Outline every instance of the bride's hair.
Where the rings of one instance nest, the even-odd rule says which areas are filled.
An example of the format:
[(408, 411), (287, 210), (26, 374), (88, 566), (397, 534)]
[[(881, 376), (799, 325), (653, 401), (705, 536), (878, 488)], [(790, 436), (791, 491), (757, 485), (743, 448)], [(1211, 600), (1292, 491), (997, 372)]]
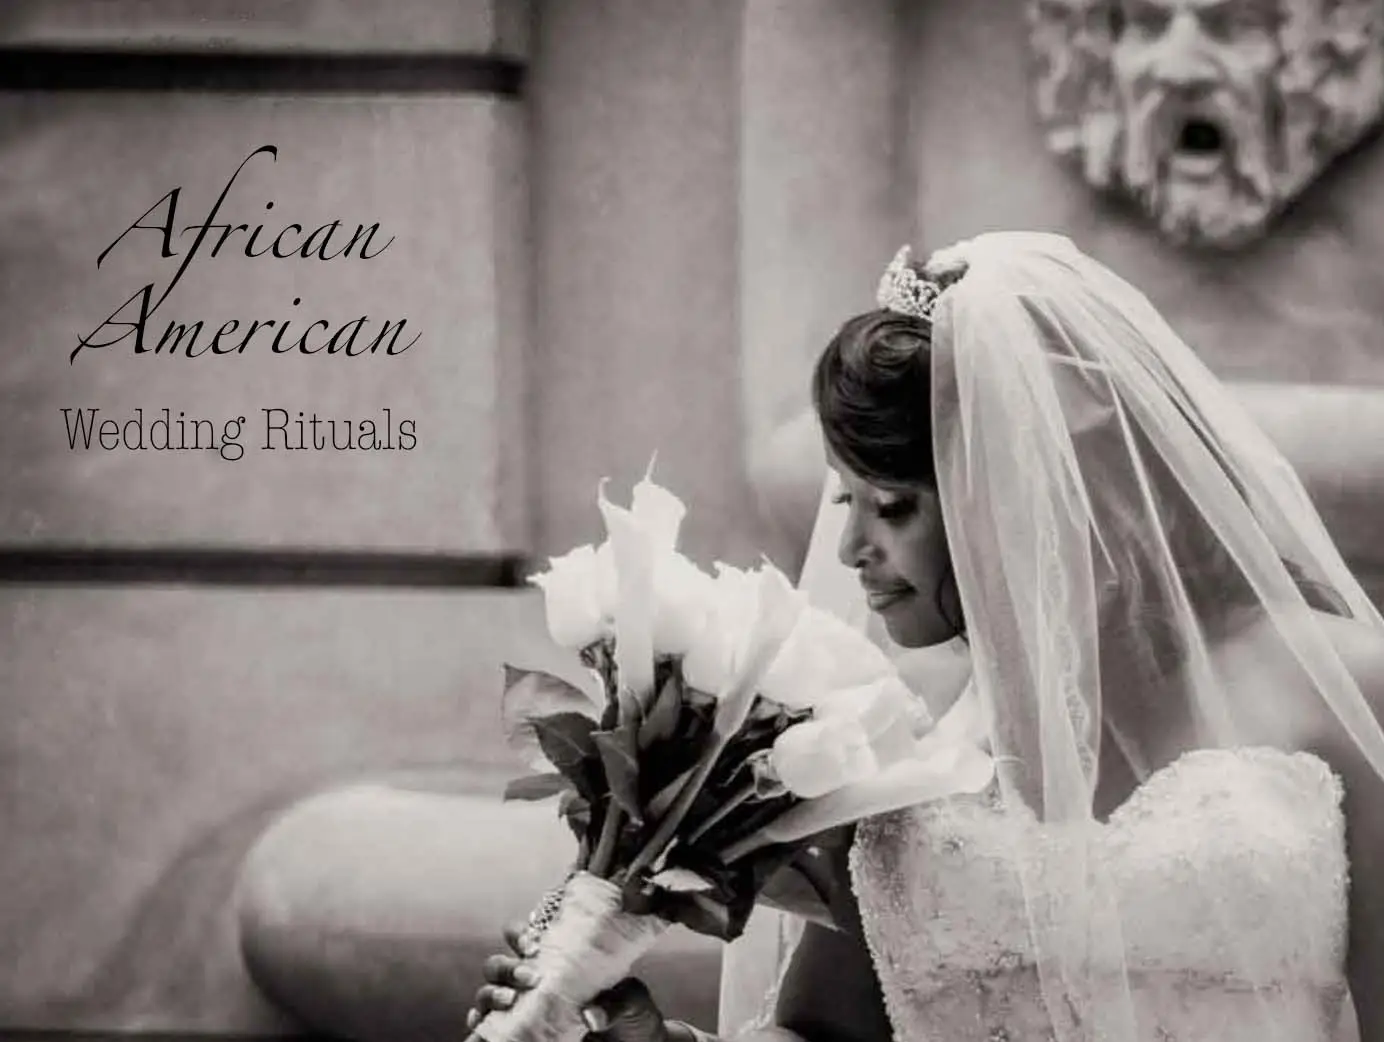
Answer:
[(818, 359), (813, 378), (813, 401), (829, 447), (842, 463), (863, 480), (882, 487), (915, 486), (936, 487), (931, 418), (930, 325), (923, 320), (882, 309), (860, 314), (846, 321)]

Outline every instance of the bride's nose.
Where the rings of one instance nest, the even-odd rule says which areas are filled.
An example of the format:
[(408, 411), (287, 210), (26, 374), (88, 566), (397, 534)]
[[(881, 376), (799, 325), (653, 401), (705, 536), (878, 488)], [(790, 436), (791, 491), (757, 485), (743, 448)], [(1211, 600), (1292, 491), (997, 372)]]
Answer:
[(851, 568), (859, 568), (878, 558), (879, 551), (869, 537), (856, 512), (852, 510), (844, 528), (838, 546), (838, 558), (841, 564)]

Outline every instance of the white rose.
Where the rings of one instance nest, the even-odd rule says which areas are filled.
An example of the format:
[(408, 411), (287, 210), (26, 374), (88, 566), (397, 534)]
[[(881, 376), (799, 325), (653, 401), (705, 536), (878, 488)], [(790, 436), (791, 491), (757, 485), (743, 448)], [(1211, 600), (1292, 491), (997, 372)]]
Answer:
[(863, 727), (853, 719), (843, 717), (835, 719), (813, 719), (788, 727), (774, 742), (770, 759), (771, 765), (780, 782), (792, 793), (804, 799), (811, 799), (872, 776), (880, 769), (875, 754)]
[(531, 577), (529, 581), (543, 590), (548, 630), (555, 643), (564, 648), (581, 649), (611, 633), (609, 613), (602, 601), (602, 564), (597, 551), (591, 545), (582, 545), (566, 554), (550, 559), (549, 571)]
[(826, 611), (809, 606), (804, 609), (787, 641), (766, 676), (761, 690), (764, 696), (792, 708), (811, 708), (837, 691), (861, 686), (895, 674), (894, 667), (886, 654), (865, 635)]

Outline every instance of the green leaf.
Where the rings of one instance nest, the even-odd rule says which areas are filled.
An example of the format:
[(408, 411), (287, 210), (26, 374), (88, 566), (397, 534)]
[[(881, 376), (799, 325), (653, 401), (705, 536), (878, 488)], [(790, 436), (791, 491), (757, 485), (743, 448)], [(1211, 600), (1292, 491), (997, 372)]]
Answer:
[(704, 714), (682, 701), (672, 737), (641, 750), (641, 798), (650, 818), (657, 818), (667, 811), (675, 794), (663, 795), (665, 802), (660, 810), (654, 811), (652, 804), (672, 784), (684, 774), (688, 775), (713, 737), (710, 713)]
[(802, 802), (790, 793), (778, 797), (748, 801), (716, 829), (714, 842), (718, 850), (723, 851), (740, 840), (781, 819), (783, 815)]
[(699, 932), (727, 941), (731, 940), (732, 913), (728, 904), (702, 894), (688, 894), (686, 905), (687, 910), (682, 920), (684, 925)]
[(655, 887), (674, 893), (702, 892), (714, 889), (715, 884), (704, 876), (690, 870), (674, 866), (659, 872), (652, 877), (651, 882)]
[(829, 855), (823, 854), (813, 855), (803, 849), (795, 853), (790, 861), (776, 851), (762, 852), (751, 859), (757, 861), (754, 872), (758, 902), (838, 930), (846, 912), (842, 902), (846, 899), (832, 870)]
[(686, 769), (651, 798), (648, 809), (650, 816), (655, 820), (659, 820), (669, 810), (683, 788), (691, 779), (695, 770), (695, 766)]
[(641, 887), (634, 885), (627, 885), (622, 890), (622, 899), (621, 903), (624, 910), (634, 915), (658, 915), (664, 904), (663, 895), (659, 893), (652, 887)]
[(598, 794), (598, 788), (592, 776), (592, 768), (599, 760), (599, 754), (592, 736), (595, 729), (595, 721), (579, 713), (558, 713), (531, 721), (541, 750), (548, 763), (567, 778), (589, 799)]
[(506, 786), (503, 796), (504, 801), (517, 800), (533, 801), (546, 799), (563, 792), (572, 790), (572, 781), (559, 772), (544, 772), (513, 779)]
[(805, 850), (814, 848), (820, 851), (840, 851), (848, 849), (854, 840), (855, 832), (855, 823), (850, 823), (831, 828), (815, 834), (803, 841)]
[(562, 794), (559, 803), (559, 813), (568, 824), (579, 841), (585, 841), (588, 837), (591, 820), (591, 808), (590, 801), (578, 792), (569, 789)]
[(594, 719), (600, 709), (586, 693), (567, 681), (542, 671), (520, 669), (505, 663), (505, 687), (501, 705), (502, 722), (507, 744), (527, 765), (538, 771), (545, 771), (557, 765), (547, 758), (534, 726), (535, 720), (563, 714), (573, 714)]
[(635, 726), (623, 724), (613, 730), (597, 731), (591, 735), (604, 768), (607, 783), (612, 797), (635, 824), (643, 824), (643, 811), (639, 801), (639, 766), (637, 756), (637, 732)]
[(688, 706), (705, 716), (709, 725), (713, 718), (717, 702), (715, 695), (689, 686), (685, 688), (683, 697)]
[(681, 924), (689, 930), (724, 941), (734, 940), (742, 934), (753, 906), (752, 901), (739, 897), (727, 901), (702, 893), (684, 893), (675, 895), (676, 899), (659, 907), (659, 914), (664, 918)]

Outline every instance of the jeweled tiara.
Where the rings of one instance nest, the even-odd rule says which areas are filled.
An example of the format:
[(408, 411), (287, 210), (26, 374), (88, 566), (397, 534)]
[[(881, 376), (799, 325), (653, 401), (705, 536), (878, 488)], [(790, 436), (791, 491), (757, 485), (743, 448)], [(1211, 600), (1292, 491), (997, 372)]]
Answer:
[(900, 248), (880, 279), (876, 299), (880, 307), (897, 313), (931, 321), (934, 307), (943, 289), (940, 285), (919, 275), (910, 264), (911, 247), (907, 245)]

